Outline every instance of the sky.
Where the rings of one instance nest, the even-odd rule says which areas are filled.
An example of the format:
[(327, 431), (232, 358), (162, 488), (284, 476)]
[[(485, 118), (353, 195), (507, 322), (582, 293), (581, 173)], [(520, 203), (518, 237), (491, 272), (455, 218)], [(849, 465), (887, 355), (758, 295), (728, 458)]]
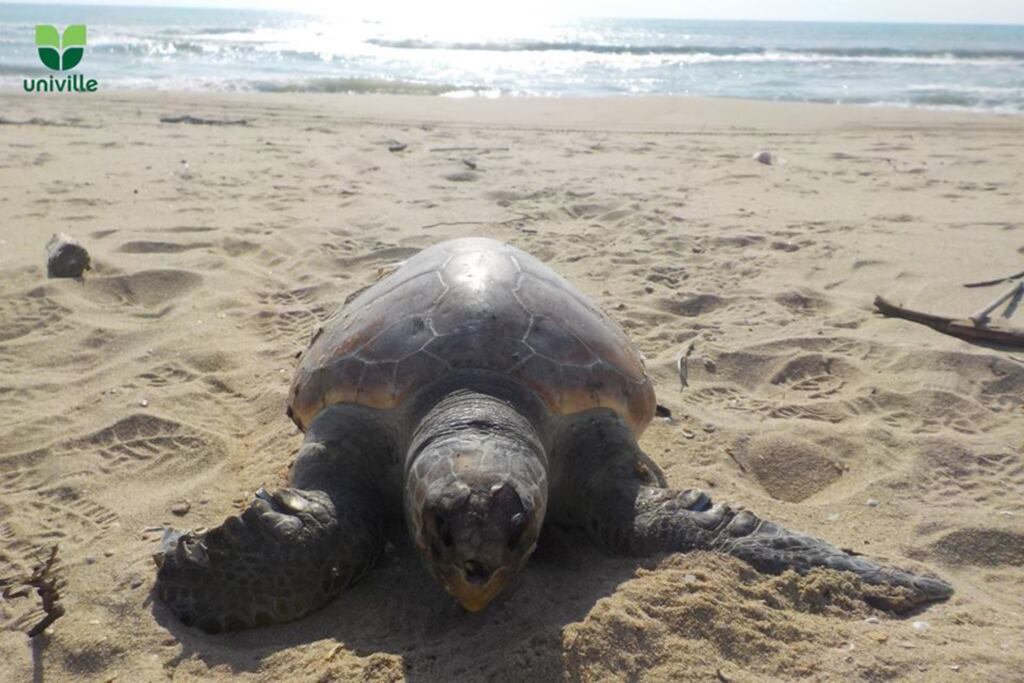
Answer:
[[(891, 22), (1024, 24), (1024, 0), (511, 0), (502, 11), (499, 4), (485, 0), (374, 0), (359, 3), (358, 12), (349, 12), (362, 18), (429, 15), (436, 20), (439, 15), (455, 13), (464, 22), (468, 16), (483, 15), (493, 20), (496, 14), (508, 14), (521, 21), (532, 15), (540, 21), (568, 17), (649, 17), (656, 18), (839, 21), (876, 21)], [(66, 0), (62, 2), (42, 2), (26, 0), (35, 4), (91, 4), (259, 8), (338, 14), (338, 5), (353, 5), (335, 0)]]

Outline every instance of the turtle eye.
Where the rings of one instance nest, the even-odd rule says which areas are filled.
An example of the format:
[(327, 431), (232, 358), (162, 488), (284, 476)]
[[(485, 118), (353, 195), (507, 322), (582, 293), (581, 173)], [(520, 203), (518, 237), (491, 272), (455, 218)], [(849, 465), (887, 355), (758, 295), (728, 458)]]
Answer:
[(438, 536), (446, 547), (451, 547), (453, 544), (453, 539), (450, 527), (445, 516), (439, 513), (435, 513), (434, 518), (434, 524)]
[(526, 517), (525, 513), (517, 513), (510, 519), (510, 533), (507, 546), (510, 550), (514, 550), (519, 544), (522, 539), (523, 534), (526, 528)]

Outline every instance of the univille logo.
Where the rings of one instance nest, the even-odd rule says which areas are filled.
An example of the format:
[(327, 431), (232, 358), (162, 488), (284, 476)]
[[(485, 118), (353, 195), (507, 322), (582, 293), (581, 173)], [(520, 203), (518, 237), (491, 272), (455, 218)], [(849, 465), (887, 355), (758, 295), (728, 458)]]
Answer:
[[(69, 71), (78, 65), (83, 57), (86, 44), (86, 26), (82, 24), (67, 25), (62, 35), (54, 25), (36, 25), (35, 30), (35, 42), (39, 58), (44, 66), (54, 71), (61, 72)], [(98, 85), (96, 79), (87, 79), (80, 74), (70, 75), (58, 79), (52, 75), (47, 79), (25, 79), (22, 84), (26, 92), (96, 92)]]
[(35, 30), (35, 41), (40, 59), (45, 66), (55, 71), (66, 71), (72, 69), (79, 64), (83, 56), (86, 43), (86, 26), (81, 24), (66, 26), (62, 36), (58, 32), (57, 28), (51, 25), (36, 25)]

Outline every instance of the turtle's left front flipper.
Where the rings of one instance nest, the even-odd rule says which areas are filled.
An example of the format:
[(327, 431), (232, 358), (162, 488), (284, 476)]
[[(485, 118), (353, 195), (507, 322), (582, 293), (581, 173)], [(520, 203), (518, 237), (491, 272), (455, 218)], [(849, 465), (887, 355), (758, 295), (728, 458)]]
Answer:
[(323, 605), (364, 574), (375, 562), (382, 546), (379, 517), (364, 496), (351, 496), (317, 490), (285, 488), (270, 493), (260, 488), (249, 507), (241, 515), (228, 518), (222, 525), (202, 533), (167, 533), (160, 553), (155, 556), (159, 568), (155, 592), (183, 622), (213, 633), (249, 628), (294, 620)]
[(819, 539), (786, 529), (745, 510), (739, 511), (722, 504), (712, 506), (707, 496), (695, 491), (678, 491), (619, 482), (615, 493), (606, 489), (604, 501), (619, 500), (596, 511), (599, 522), (590, 529), (603, 545), (614, 551), (634, 555), (646, 555), (658, 552), (705, 550), (724, 552), (740, 558), (764, 573), (779, 574), (790, 568), (802, 574), (819, 567), (855, 573), (866, 584), (906, 589), (888, 594), (884, 591), (873, 591), (865, 595), (865, 600), (885, 609), (903, 611), (928, 602), (943, 600), (953, 595), (953, 588), (941, 580), (919, 576), (897, 569), (882, 566), (860, 556), (851, 555)]
[(382, 496), (376, 485), (380, 478), (374, 462), (388, 459), (391, 446), (362, 409), (340, 408), (325, 410), (311, 428), (292, 468), (292, 486), (269, 493), (261, 488), (246, 511), (205, 532), (169, 533), (161, 552), (155, 556), (159, 568), (156, 583), (157, 594), (182, 621), (210, 632), (229, 631), (295, 620), (323, 605), (374, 567), (384, 545)]

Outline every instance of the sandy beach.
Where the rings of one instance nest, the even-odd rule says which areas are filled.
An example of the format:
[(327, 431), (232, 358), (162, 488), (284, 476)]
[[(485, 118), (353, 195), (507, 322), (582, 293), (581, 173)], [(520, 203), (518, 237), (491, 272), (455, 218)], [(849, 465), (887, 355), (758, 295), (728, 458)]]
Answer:
[[(456, 99), (390, 96), (107, 93), (70, 96), (0, 94), (0, 576), (25, 573), (55, 543), (64, 566), (66, 614), (31, 645), (23, 632), (41, 616), (35, 596), (0, 602), (0, 680), (321, 680), (399, 681), (830, 680), (1010, 681), (1024, 666), (1024, 353), (972, 344), (872, 312), (874, 295), (930, 312), (966, 317), (1001, 289), (962, 287), (1024, 269), (1024, 118), (987, 115), (702, 99)], [(397, 537), (377, 570), (343, 597), (299, 623), (213, 637), (181, 625), (150, 593), (161, 526), (214, 526), (246, 504), (257, 485), (281, 486), (301, 436), (283, 412), (296, 357), (315, 326), (382, 271), (434, 242), (469, 234), (505, 240), (552, 264), (622, 325), (645, 355), (671, 420), (657, 419), (641, 440), (675, 488), (699, 487), (784, 524), (895, 565), (942, 576), (957, 589), (952, 600), (900, 618), (865, 605), (855, 582), (840, 573), (763, 577), (738, 560), (709, 554), (671, 555), (640, 561), (606, 557), (574, 534), (549, 534), (514, 589), (481, 614), (465, 614), (428, 578), (407, 538)], [(95, 267), (81, 281), (46, 279), (45, 245), (53, 232), (71, 233), (91, 251)], [(688, 386), (681, 389), (675, 359), (692, 340)], [(181, 115), (226, 125), (160, 122)], [(774, 156), (770, 166), (752, 159), (763, 150)]]

